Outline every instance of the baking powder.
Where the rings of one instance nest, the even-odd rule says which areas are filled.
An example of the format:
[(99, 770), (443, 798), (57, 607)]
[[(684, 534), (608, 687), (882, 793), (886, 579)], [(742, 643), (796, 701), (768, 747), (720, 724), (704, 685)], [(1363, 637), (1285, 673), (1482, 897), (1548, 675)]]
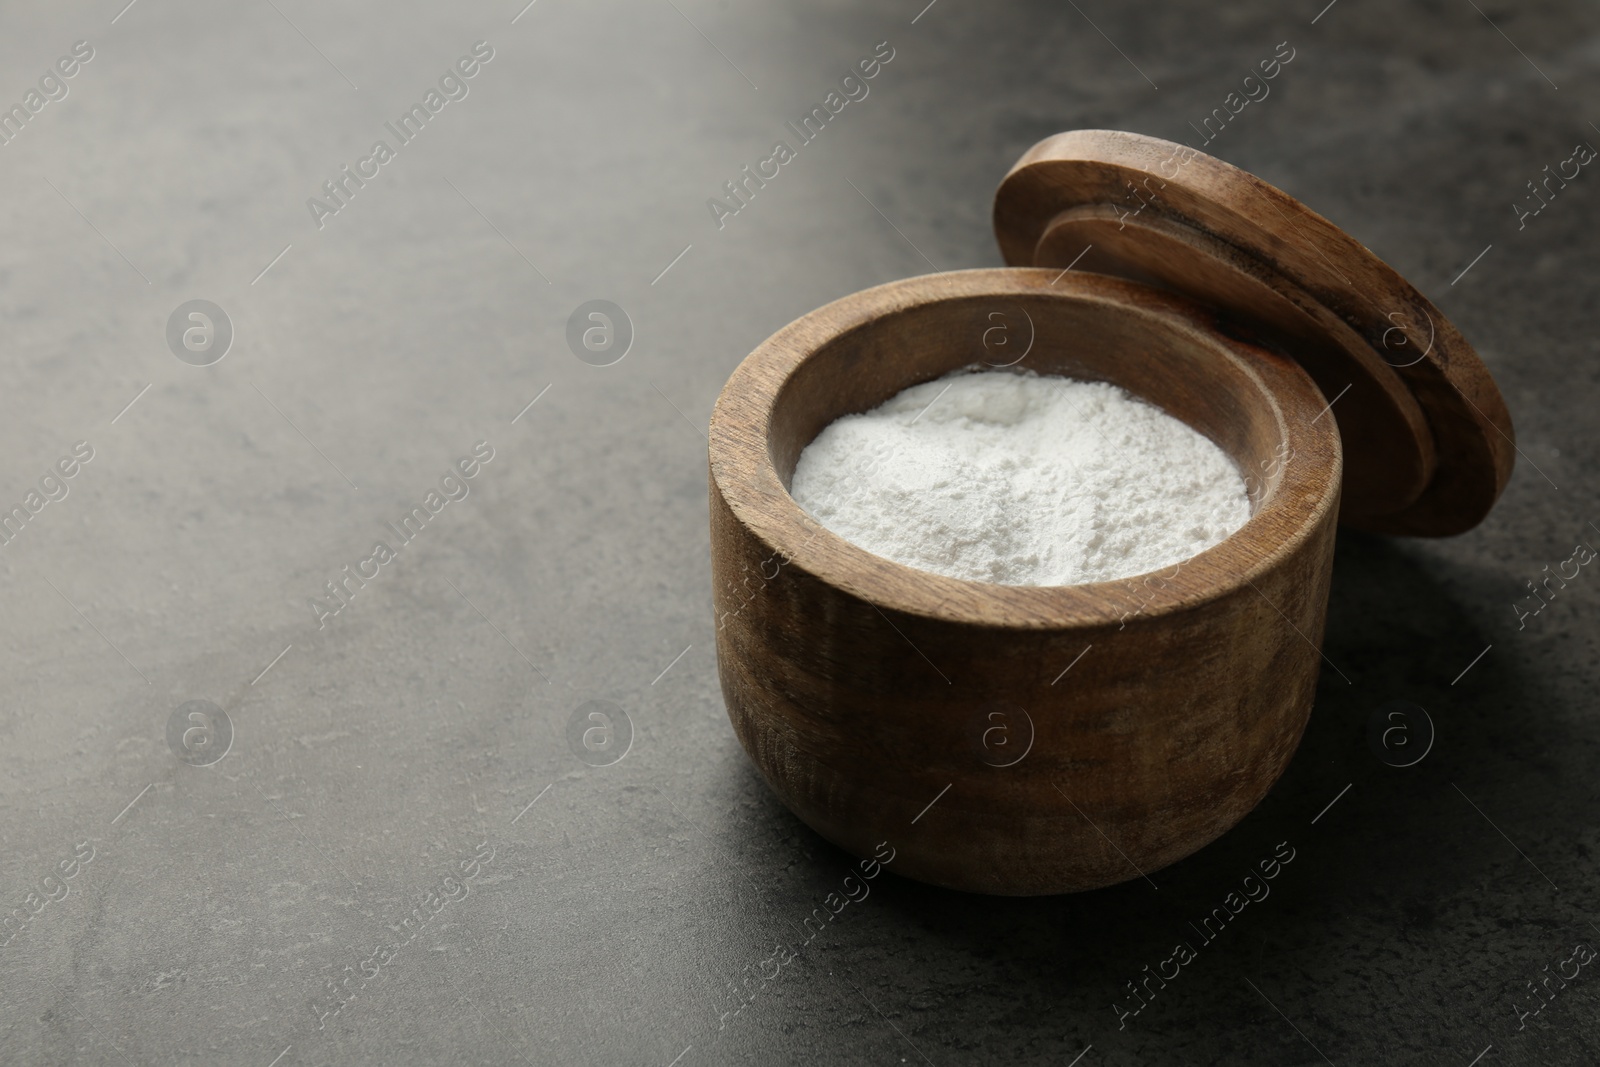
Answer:
[(1250, 505), (1243, 478), (1231, 459), (1212, 441), (1180, 420), (1111, 384), (1005, 371), (960, 372), (907, 389), (870, 412), (842, 417), (826, 427), (802, 453), (792, 479), (792, 497), (830, 530), (864, 549), (911, 567), (957, 578), (1009, 585), (1068, 585), (1130, 577), (1172, 566), (1221, 541), (1249, 520)]

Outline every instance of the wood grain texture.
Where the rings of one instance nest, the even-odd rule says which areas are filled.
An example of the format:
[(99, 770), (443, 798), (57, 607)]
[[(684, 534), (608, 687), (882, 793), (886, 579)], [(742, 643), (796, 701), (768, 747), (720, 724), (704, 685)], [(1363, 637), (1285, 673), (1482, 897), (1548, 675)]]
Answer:
[[(853, 295), (805, 316), (764, 342), (733, 374), (718, 400), (710, 432), (712, 558), (720, 679), (735, 733), (778, 797), (819, 833), (860, 857), (887, 839), (897, 850), (896, 871), (944, 886), (998, 894), (1042, 894), (1093, 888), (1148, 874), (1195, 851), (1228, 829), (1257, 803), (1286, 766), (1305, 726), (1317, 677), (1342, 473), (1339, 433), (1312, 378), (1293, 360), (1221, 333), (1212, 314), (1193, 302), (1120, 279), (1047, 270), (1008, 269), (957, 272), (907, 280)], [(1238, 533), (1165, 575), (1064, 587), (1008, 587), (932, 575), (874, 556), (819, 527), (787, 494), (799, 451), (828, 423), (984, 356), (983, 337), (996, 312), (1032, 327), (1032, 345), (1018, 367), (1118, 383), (1204, 432), (1251, 474), (1253, 516)], [(999, 706), (1017, 743), (1031, 720), (1031, 748), (1011, 766), (998, 766), (983, 739)]]
[(1343, 522), (1379, 532), (1435, 536), (1459, 533), (1482, 521), (1508, 482), (1515, 457), (1514, 432), (1500, 391), (1472, 348), (1439, 310), (1369, 249), (1300, 202), (1246, 172), (1184, 145), (1120, 131), (1082, 130), (1047, 138), (1025, 153), (997, 190), (993, 224), (1008, 264), (1062, 268), (1089, 249), (1076, 268), (1114, 274), (1183, 293), (1215, 309), (1225, 330), (1290, 354), (1303, 363), (1330, 399), (1343, 434), (1346, 464)]

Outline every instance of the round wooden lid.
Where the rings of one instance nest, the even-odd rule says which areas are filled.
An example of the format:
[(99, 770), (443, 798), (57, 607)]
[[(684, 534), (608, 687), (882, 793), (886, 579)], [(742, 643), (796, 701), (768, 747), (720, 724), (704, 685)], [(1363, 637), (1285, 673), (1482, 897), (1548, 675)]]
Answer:
[(1500, 391), (1474, 350), (1433, 304), (1361, 243), (1293, 198), (1241, 169), (1177, 143), (1123, 131), (1084, 130), (1054, 135), (1031, 148), (1005, 177), (996, 194), (993, 225), (1007, 263), (1111, 274), (1178, 292), (1213, 308), (1225, 333), (1289, 354), (1306, 368), (1331, 403), (1320, 417), (1336, 418), (1346, 454), (1341, 523), (1386, 533), (1441, 537), (1470, 529), (1485, 517), (1509, 479), (1516, 453), (1511, 422)]

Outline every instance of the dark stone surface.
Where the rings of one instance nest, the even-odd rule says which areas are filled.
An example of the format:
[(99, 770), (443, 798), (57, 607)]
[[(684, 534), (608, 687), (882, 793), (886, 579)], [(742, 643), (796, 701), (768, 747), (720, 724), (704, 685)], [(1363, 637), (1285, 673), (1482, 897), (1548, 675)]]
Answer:
[[(1590, 5), (1363, 2), (1205, 5), (886, 5), (537, 2), (315, 6), (118, 0), (8, 10), (0, 40), (0, 100), (15, 102), (79, 38), (96, 54), (0, 153), (0, 498), (10, 505), (80, 439), (95, 456), (1, 553), (0, 904), (31, 918), (0, 950), (0, 1063), (697, 1063), (1470, 1064), (1595, 1062), (1600, 1031), (1592, 966), (1520, 1029), (1514, 1007), (1596, 929), (1596, 597), (1591, 567), (1519, 630), (1512, 603), (1595, 529), (1593, 266), (1600, 193), (1588, 169), (1521, 231), (1511, 204), (1594, 130), (1600, 15)], [(1296, 58), (1210, 149), (1290, 190), (1362, 239), (1436, 299), (1486, 357), (1510, 402), (1524, 457), (1500, 506), (1479, 530), (1451, 541), (1341, 540), (1319, 702), (1302, 749), (1271, 797), (1231, 834), (1182, 864), (1098, 893), (1034, 901), (968, 898), (883, 875), (807, 944), (803, 920), (841, 885), (850, 863), (776, 804), (733, 741), (716, 684), (707, 558), (704, 426), (720, 384), (747, 350), (794, 317), (853, 290), (931, 269), (998, 264), (987, 218), (991, 190), (1021, 150), (1056, 130), (1097, 125), (1181, 138), (1286, 39)], [(705, 202), (883, 39), (896, 51), (870, 89), (720, 231)], [(319, 231), (304, 204), (480, 38), (495, 55), (451, 102)], [(495, 459), (324, 628), (306, 605), (482, 439)], [(594, 368), (566, 350), (567, 315), (590, 298), (625, 307), (638, 334), (622, 362)], [(1438, 738), (1417, 767), (1386, 767), (1366, 743), (1370, 713), (1397, 698), (1426, 707)], [(226, 359), (197, 369), (167, 351), (167, 315), (195, 297), (217, 302), (236, 327)], [(634, 728), (627, 758), (598, 768), (573, 757), (566, 723), (586, 700), (614, 701)], [(221, 762), (191, 767), (168, 749), (168, 718), (191, 699), (225, 708), (235, 735)], [(1190, 930), (1283, 841), (1295, 858), (1212, 944)], [(1187, 938), (1198, 957), (1119, 1029), (1125, 985)], [(733, 987), (781, 945), (798, 954), (741, 1012)], [(455, 896), (418, 926), (401, 922), (430, 889)]]

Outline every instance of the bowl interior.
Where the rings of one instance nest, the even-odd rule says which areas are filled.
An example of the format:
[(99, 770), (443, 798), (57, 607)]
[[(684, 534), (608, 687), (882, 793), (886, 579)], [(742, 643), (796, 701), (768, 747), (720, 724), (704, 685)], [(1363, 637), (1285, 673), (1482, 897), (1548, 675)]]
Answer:
[(1244, 360), (1215, 334), (1132, 305), (1075, 298), (1065, 289), (1059, 294), (1048, 292), (959, 297), (892, 308), (826, 340), (789, 375), (773, 404), (768, 443), (770, 458), (786, 490), (802, 450), (830, 423), (843, 415), (868, 411), (905, 389), (970, 365), (1114, 383), (1188, 424), (1219, 446), (1244, 475), (1254, 515), (1277, 487), (1286, 466), (1286, 427), (1278, 400)]

